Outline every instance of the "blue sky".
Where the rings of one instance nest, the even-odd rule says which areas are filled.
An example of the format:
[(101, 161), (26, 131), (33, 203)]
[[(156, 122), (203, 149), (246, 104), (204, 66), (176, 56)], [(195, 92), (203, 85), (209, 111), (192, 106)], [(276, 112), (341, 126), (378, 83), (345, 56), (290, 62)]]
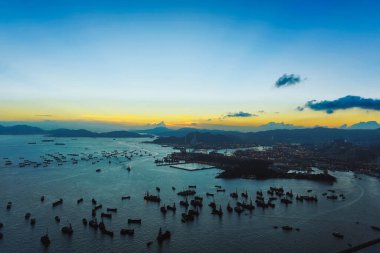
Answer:
[[(377, 12), (380, 8), (378, 1), (264, 1), (195, 1), (53, 1), (1, 1), (0, 6), (0, 86), (1, 120), (41, 120), (40, 115), (50, 115), (48, 119), (65, 120), (91, 120), (124, 122), (130, 124), (143, 124), (164, 121), (174, 125), (199, 124), (256, 125), (274, 121), (303, 125), (339, 125), (345, 123), (352, 124), (358, 121), (380, 120), (379, 111), (349, 107), (329, 115), (322, 111), (314, 111), (308, 108), (302, 111), (295, 109), (311, 101), (333, 101), (349, 95), (375, 99), (380, 92), (379, 84), (380, 74), (380, 19)], [(294, 74), (302, 80), (295, 85), (278, 88), (274, 85), (283, 74)], [(222, 116), (240, 112), (255, 116), (235, 119)]]

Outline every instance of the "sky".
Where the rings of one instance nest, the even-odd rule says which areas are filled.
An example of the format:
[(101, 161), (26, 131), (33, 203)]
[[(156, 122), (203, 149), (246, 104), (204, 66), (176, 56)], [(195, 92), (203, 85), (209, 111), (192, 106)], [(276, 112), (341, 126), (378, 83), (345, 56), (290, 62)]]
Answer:
[(351, 1), (347, 0), (308, 1), (304, 0), (274, 1), (157, 1), (79, 1), (20, 1), (0, 1), (0, 121), (76, 121), (113, 123), (128, 126), (148, 126), (164, 121), (166, 125), (176, 127), (188, 126), (213, 128), (252, 127), (273, 122), (302, 126), (323, 126), (334, 127), (368, 121), (380, 121), (380, 17), (378, 13), (380, 2), (375, 0)]

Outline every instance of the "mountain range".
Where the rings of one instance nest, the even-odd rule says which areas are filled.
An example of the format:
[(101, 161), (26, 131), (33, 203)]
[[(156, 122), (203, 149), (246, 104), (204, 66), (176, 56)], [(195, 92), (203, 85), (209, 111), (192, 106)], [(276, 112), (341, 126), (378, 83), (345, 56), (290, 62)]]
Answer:
[[(199, 143), (214, 145), (223, 143), (238, 144), (254, 144), (269, 145), (275, 143), (290, 143), (313, 144), (319, 144), (338, 139), (353, 143), (367, 145), (367, 144), (380, 143), (380, 128), (374, 129), (345, 129), (318, 127), (312, 128), (290, 129), (279, 129), (256, 132), (246, 132), (204, 129), (188, 128), (172, 129), (165, 126), (160, 126), (150, 129), (140, 130), (99, 132), (100, 133), (82, 129), (75, 130), (62, 128), (50, 130), (45, 130), (41, 128), (26, 125), (4, 126), (0, 126), (0, 135), (32, 135), (36, 134), (54, 137), (92, 137), (115, 138), (134, 138), (159, 136), (154, 142), (160, 144), (180, 144)], [(371, 123), (372, 127), (375, 124)]]
[(51, 137), (93, 137), (116, 138), (132, 138), (147, 137), (151, 137), (151, 135), (144, 134), (140, 134), (135, 132), (125, 131), (113, 131), (100, 133), (92, 132), (87, 130), (81, 129), (77, 130), (67, 129), (62, 129), (46, 130), (36, 127), (26, 125), (4, 126), (0, 126), (0, 135), (43, 135)]

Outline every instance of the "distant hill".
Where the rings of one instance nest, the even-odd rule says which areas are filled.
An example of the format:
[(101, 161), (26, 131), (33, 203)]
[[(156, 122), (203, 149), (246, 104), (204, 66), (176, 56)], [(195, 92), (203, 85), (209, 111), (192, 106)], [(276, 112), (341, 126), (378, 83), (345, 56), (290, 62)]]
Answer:
[(179, 145), (184, 145), (184, 144), (192, 146), (201, 144), (208, 145), (217, 145), (217, 143), (230, 144), (234, 143), (267, 145), (278, 143), (289, 143), (312, 144), (321, 144), (338, 139), (340, 139), (357, 144), (363, 145), (367, 145), (375, 143), (380, 143), (380, 129), (372, 130), (354, 130), (336, 129), (317, 127), (318, 128), (302, 129), (295, 129), (289, 130), (285, 129), (277, 130), (273, 130), (251, 133), (234, 132), (220, 133), (193, 132), (183, 136), (177, 137), (173, 136), (167, 137), (160, 137), (153, 142), (158, 144)]
[(82, 129), (77, 130), (67, 129), (44, 130), (40, 128), (23, 125), (9, 126), (5, 127), (0, 125), (0, 135), (45, 135), (51, 137), (92, 137), (115, 138), (132, 138), (151, 137), (151, 135), (143, 134), (139, 134), (134, 132), (124, 131), (114, 131), (101, 133), (97, 133)]
[(23, 125), (7, 126), (8, 127), (2, 126), (0, 124), (0, 135), (26, 135), (41, 134), (45, 134), (46, 132), (46, 131), (40, 128), (36, 127), (32, 127), (27, 125)]

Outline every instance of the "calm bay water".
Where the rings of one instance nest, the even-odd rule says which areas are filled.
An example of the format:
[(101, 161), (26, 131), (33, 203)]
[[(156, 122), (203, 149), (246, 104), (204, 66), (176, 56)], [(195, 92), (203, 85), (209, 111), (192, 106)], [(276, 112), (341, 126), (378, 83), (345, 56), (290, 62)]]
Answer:
[[(154, 163), (154, 157), (161, 158), (172, 151), (171, 148), (142, 143), (142, 139), (61, 138), (55, 140), (66, 145), (54, 145), (55, 142), (41, 142), (43, 136), (0, 136), (0, 222), (4, 223), (4, 227), (0, 230), (5, 236), (0, 242), (0, 252), (214, 252), (334, 252), (368, 240), (380, 237), (380, 233), (372, 230), (371, 225), (380, 226), (380, 180), (362, 175), (362, 180), (356, 179), (352, 173), (336, 172), (339, 181), (332, 186), (327, 184), (301, 180), (246, 180), (242, 179), (230, 180), (216, 179), (217, 169), (194, 171), (179, 170), (165, 166), (157, 167)], [(286, 191), (291, 189), (294, 194), (304, 194), (309, 189), (320, 198), (318, 203), (294, 203), (286, 207), (277, 200), (275, 209), (264, 209), (256, 208), (252, 213), (246, 212), (239, 215), (226, 213), (225, 207), (229, 201), (234, 207), (235, 203), (228, 195), (237, 189), (239, 193), (246, 190), (254, 201), (257, 189), (265, 191), (271, 186), (283, 186)], [(100, 157), (101, 151), (111, 152), (114, 150), (138, 153), (129, 161), (125, 158), (111, 158), (111, 164), (105, 159), (93, 164), (96, 159), (89, 161), (79, 161), (77, 165), (67, 162), (60, 166), (54, 163), (46, 167), (17, 167), (21, 157), (34, 161), (41, 161), (40, 156), (59, 152), (65, 155), (75, 153), (93, 154)], [(182, 224), (181, 219), (182, 208), (177, 205), (181, 199), (170, 187), (175, 186), (178, 192), (189, 185), (196, 185), (197, 195), (204, 196), (204, 205), (198, 218), (192, 223)], [(82, 225), (82, 218), (91, 219), (92, 197), (103, 205), (103, 213), (107, 207), (119, 208), (110, 220), (104, 219), (107, 228), (116, 234), (113, 238), (109, 237)], [(178, 211), (174, 214), (168, 212), (165, 216), (160, 213), (160, 205), (144, 202), (143, 197), (146, 191), (156, 195), (156, 186), (160, 187), (161, 205), (176, 202)], [(205, 197), (206, 192), (215, 193), (215, 201), (223, 206), (224, 212), (223, 217), (212, 216), (208, 204), (213, 199)], [(135, 235), (130, 237), (119, 236), (120, 229), (128, 227), (127, 218), (142, 218), (142, 225), (128, 226), (135, 228)], [(155, 238), (160, 227), (172, 231), (172, 237), (160, 246), (156, 243)], [(334, 201), (325, 199), (321, 194), (329, 189), (335, 189), (338, 194), (343, 193), (347, 199)], [(71, 222), (75, 233), (70, 237), (64, 236), (61, 232), (61, 228)], [(46, 249), (40, 244), (40, 238), (48, 229), (51, 245)], [(30, 212), (37, 222), (33, 229), (24, 218), (25, 212)], [(272, 226), (296, 226), (300, 231), (285, 232)], [(63, 197), (63, 205), (52, 209), (51, 202)], [(335, 231), (339, 231), (345, 236), (343, 240), (336, 239), (330, 234)], [(214, 185), (220, 185), (226, 189), (226, 193), (216, 193)], [(361, 252), (380, 252), (380, 246), (374, 246)], [(4, 166), (4, 156), (13, 162), (13, 166)], [(7, 201), (13, 201), (12, 210), (6, 210)], [(57, 215), (61, 217), (61, 221), (58, 225), (53, 218)], [(131, 199), (122, 201), (121, 196), (131, 195)], [(77, 205), (76, 200), (84, 197), (84, 203)], [(45, 203), (40, 202), (40, 195), (45, 195)], [(131, 173), (125, 169), (129, 163), (132, 168)], [(154, 241), (150, 248), (145, 245), (149, 241)], [(103, 170), (99, 174), (94, 171), (99, 168)]]

